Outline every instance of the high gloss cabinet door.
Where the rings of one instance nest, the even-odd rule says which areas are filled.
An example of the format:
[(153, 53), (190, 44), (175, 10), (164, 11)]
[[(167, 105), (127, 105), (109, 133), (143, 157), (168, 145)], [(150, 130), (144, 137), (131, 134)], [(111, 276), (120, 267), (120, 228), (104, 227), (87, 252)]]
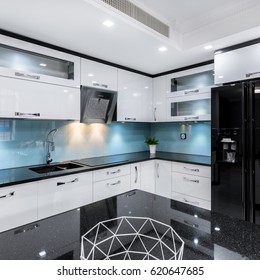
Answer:
[(81, 58), (81, 85), (86, 86), (110, 90), (117, 91), (117, 68), (107, 65), (103, 64), (93, 61)]
[(153, 160), (149, 160), (151, 161), (147, 161), (141, 162), (141, 190), (146, 191), (151, 193), (155, 193), (155, 176), (154, 172), (155, 166), (155, 161)]
[(118, 92), (117, 115), (117, 121), (130, 122), (149, 122), (153, 120), (152, 113), (152, 78), (131, 72), (119, 69), (118, 72)]
[(167, 78), (166, 76), (162, 76), (153, 79), (153, 121), (156, 122), (160, 122), (167, 121), (166, 107), (167, 95), (167, 89), (166, 91), (167, 85)]
[(26, 184), (21, 184), (16, 186), (6, 187), (0, 189), (0, 232), (26, 224), (37, 220), (37, 183), (28, 183)]
[(155, 191), (156, 194), (169, 198), (171, 198), (171, 162), (160, 160), (156, 160), (155, 163), (155, 178), (156, 182)]
[(80, 104), (80, 94), (79, 89), (62, 86), (53, 85), (22, 80), (4, 77), (0, 77), (0, 118), (23, 118), (36, 119), (79, 120)]
[(38, 218), (40, 219), (60, 213), (82, 206), (92, 202), (92, 172), (88, 172), (79, 174), (64, 176), (46, 180), (40, 181), (38, 187)]

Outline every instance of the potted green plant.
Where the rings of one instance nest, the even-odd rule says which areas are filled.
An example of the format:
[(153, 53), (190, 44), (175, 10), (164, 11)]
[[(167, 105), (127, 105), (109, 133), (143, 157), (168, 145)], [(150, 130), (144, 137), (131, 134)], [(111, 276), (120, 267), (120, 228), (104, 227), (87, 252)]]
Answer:
[(150, 152), (151, 154), (155, 154), (156, 152), (156, 145), (160, 143), (159, 142), (155, 137), (147, 137), (145, 141), (146, 144), (149, 145)]

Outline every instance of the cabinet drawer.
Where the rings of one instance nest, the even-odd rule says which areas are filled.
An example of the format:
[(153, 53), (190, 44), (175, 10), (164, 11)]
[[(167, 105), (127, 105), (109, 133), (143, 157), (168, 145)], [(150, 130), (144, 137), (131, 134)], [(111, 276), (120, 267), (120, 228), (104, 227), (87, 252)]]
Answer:
[(131, 187), (131, 180), (130, 175), (125, 175), (127, 176), (122, 176), (115, 178), (107, 180), (96, 182), (93, 185), (93, 195), (94, 201), (102, 200), (103, 199), (110, 197), (129, 191)]
[(38, 218), (40, 219), (60, 213), (82, 206), (92, 202), (92, 172), (84, 173), (66, 176), (61, 177), (53, 179), (46, 180), (39, 182), (38, 191)]
[(103, 180), (106, 180), (111, 178), (115, 178), (119, 176), (122, 176), (130, 174), (130, 165), (121, 165), (123, 166), (118, 166), (110, 168), (103, 169), (95, 171), (94, 172), (93, 177), (93, 181), (95, 182)]
[(37, 183), (29, 183), (27, 184), (23, 184), (12, 187), (1, 188), (0, 191), (0, 232), (26, 224), (37, 220)]
[(211, 171), (210, 167), (207, 166), (190, 164), (176, 162), (172, 162), (172, 171), (174, 172), (178, 172), (192, 175), (201, 176), (209, 178), (211, 177)]
[(172, 199), (185, 203), (195, 206), (203, 208), (209, 210), (211, 210), (211, 205), (210, 201), (205, 200), (183, 194), (175, 192), (172, 192)]
[(180, 173), (172, 172), (172, 191), (184, 194), (202, 199), (204, 199), (210, 201), (211, 199), (211, 183), (209, 178), (201, 177), (190, 175)]

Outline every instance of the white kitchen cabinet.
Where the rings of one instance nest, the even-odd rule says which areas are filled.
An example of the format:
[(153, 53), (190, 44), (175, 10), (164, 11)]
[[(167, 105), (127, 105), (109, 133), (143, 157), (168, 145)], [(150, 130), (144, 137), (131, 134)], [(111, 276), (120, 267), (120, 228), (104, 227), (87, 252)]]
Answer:
[(156, 160), (155, 163), (155, 193), (158, 195), (165, 196), (163, 197), (171, 198), (171, 162), (162, 160)]
[(208, 64), (208, 65), (197, 67), (182, 71), (177, 72), (167, 75), (166, 80), (167, 80), (167, 84), (166, 89), (167, 93), (174, 93), (175, 96), (178, 96), (178, 92), (185, 91), (193, 89), (198, 89), (211, 86), (214, 85), (214, 75), (213, 77), (214, 64)]
[(151, 193), (155, 193), (155, 160), (151, 160), (147, 161), (141, 162), (141, 190), (146, 191)]
[(168, 121), (182, 122), (185, 121), (211, 121), (211, 87), (206, 87), (204, 88), (200, 88), (181, 91), (168, 93), (167, 96), (166, 112)]
[(153, 120), (152, 101), (152, 78), (124, 70), (118, 69), (118, 91), (117, 114), (117, 121), (128, 122), (149, 122)]
[(110, 90), (117, 91), (117, 68), (107, 65), (86, 59), (81, 58), (81, 85), (86, 86), (100, 88)]
[(38, 188), (38, 219), (40, 219), (60, 213), (82, 206), (88, 204), (92, 202), (92, 172), (88, 172), (84, 173), (81, 173), (70, 175), (39, 181)]
[(256, 44), (229, 51), (223, 52), (216, 52), (214, 57), (215, 77), (215, 84), (219, 84), (233, 82), (243, 80), (258, 78), (260, 77), (260, 59), (259, 55), (260, 49), (260, 44)]
[(211, 208), (211, 186), (210, 171), (210, 167), (203, 166), (190, 164), (181, 163), (177, 163), (173, 162), (172, 165), (172, 199), (173, 199), (189, 204), (210, 210)]
[(54, 85), (23, 80), (4, 77), (0, 77), (0, 118), (25, 118), (36, 119), (79, 120), (80, 116), (80, 93), (79, 89), (75, 88)]
[(133, 163), (135, 164), (131, 164), (131, 189), (140, 189), (141, 185), (141, 167), (140, 163)]
[(16, 39), (2, 35), (0, 35), (0, 75), (14, 78), (28, 80), (41, 83), (46, 83), (79, 88), (80, 86), (80, 58), (76, 56), (65, 53)]
[(153, 78), (153, 121), (156, 122), (163, 122), (167, 121), (166, 109), (167, 93), (167, 76), (165, 75), (166, 76), (162, 76), (155, 78)]
[(131, 176), (130, 165), (121, 165), (123, 166), (118, 166), (94, 171), (93, 174), (93, 200), (96, 201), (100, 200), (120, 194), (129, 191), (131, 188)]
[(37, 220), (37, 183), (28, 183), (24, 184), (15, 185), (10, 187), (6, 187), (0, 188), (0, 232), (26, 224)]

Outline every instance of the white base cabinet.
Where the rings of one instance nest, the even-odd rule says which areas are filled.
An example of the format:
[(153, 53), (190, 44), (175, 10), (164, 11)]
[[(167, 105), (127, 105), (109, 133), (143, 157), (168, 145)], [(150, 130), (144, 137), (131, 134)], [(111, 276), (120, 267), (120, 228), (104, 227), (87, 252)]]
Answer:
[(86, 172), (73, 175), (58, 177), (51, 179), (44, 180), (39, 182), (38, 187), (38, 219), (40, 219), (60, 213), (82, 206), (88, 204), (92, 202), (92, 172)]
[(9, 187), (1, 188), (0, 191), (0, 232), (32, 222), (37, 220), (37, 183), (33, 182), (34, 183), (28, 183)]
[(124, 165), (120, 166), (109, 168), (98, 170), (93, 172), (93, 201), (97, 201), (110, 197), (129, 191), (131, 188), (131, 176), (130, 165)]
[(162, 160), (156, 160), (155, 163), (155, 194), (163, 196), (169, 198), (171, 198), (171, 162)]
[(181, 163), (173, 162), (172, 165), (172, 199), (173, 199), (189, 204), (210, 210), (211, 210), (211, 186), (210, 171), (210, 167), (190, 164)]
[(155, 193), (155, 172), (154, 174), (155, 166), (155, 160), (149, 160), (151, 161), (147, 161), (141, 162), (141, 190), (146, 191), (151, 193)]

